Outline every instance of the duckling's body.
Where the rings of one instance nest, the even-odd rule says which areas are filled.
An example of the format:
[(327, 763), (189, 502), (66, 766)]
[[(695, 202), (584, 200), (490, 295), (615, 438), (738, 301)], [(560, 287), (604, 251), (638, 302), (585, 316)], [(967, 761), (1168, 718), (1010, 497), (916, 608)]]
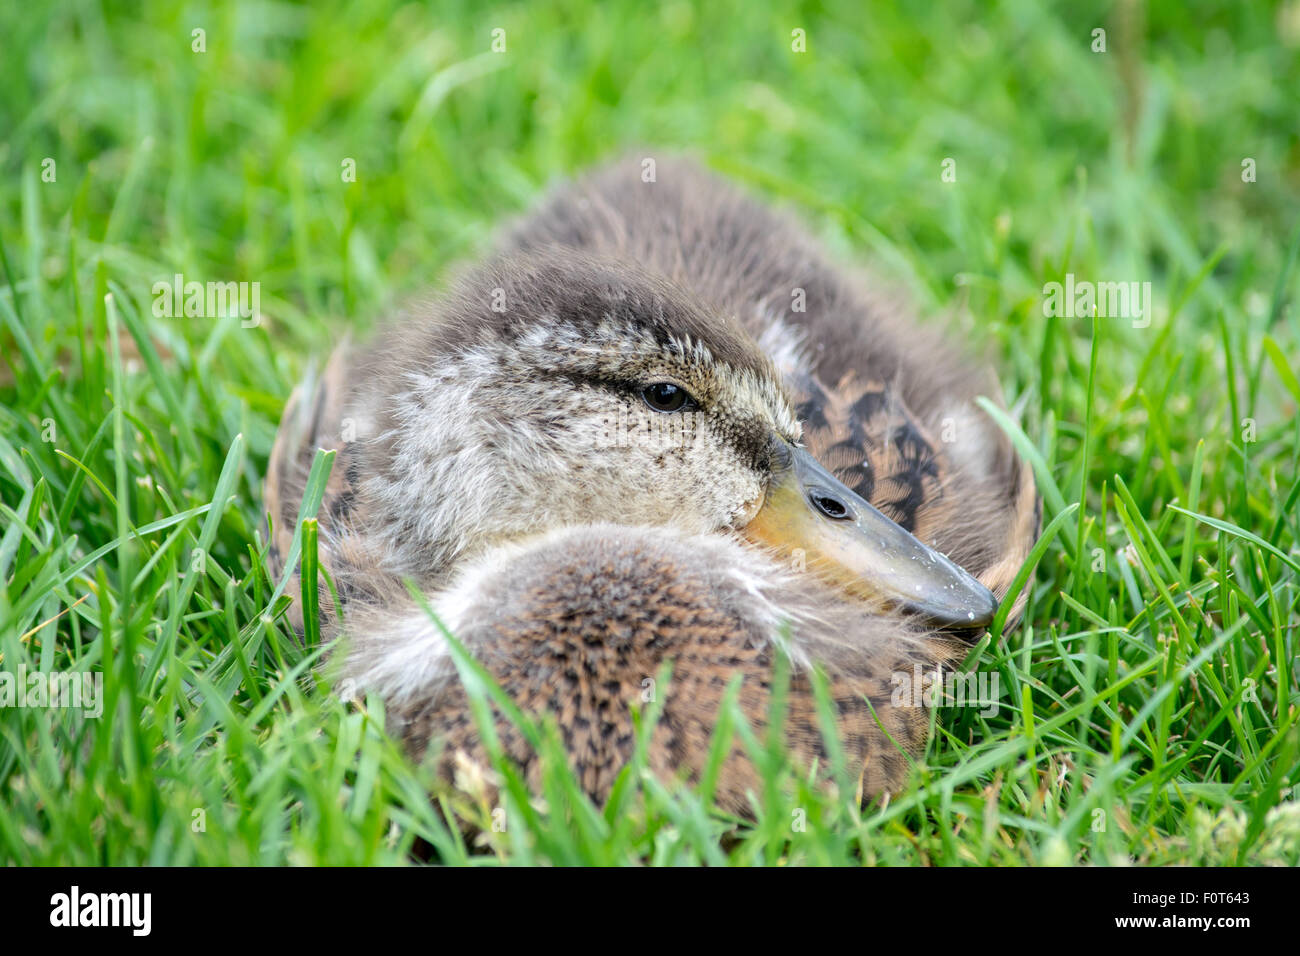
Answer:
[[(915, 327), (832, 267), (797, 227), (687, 162), (660, 162), (654, 182), (643, 182), (640, 163), (620, 163), (561, 190), (509, 234), (500, 253), (468, 274), (440, 302), (392, 327), (369, 351), (337, 353), (319, 384), (290, 401), (269, 468), (266, 502), (276, 524), (274, 560), (287, 551), (308, 466), (318, 446), (339, 451), (320, 513), (321, 555), (343, 602), (344, 675), (381, 694), (414, 752), (441, 746), (444, 771), (457, 750), (480, 756), (478, 735), (440, 630), (407, 595), (407, 579), (422, 589), (438, 616), (526, 712), (554, 715), (585, 790), (603, 800), (633, 748), (632, 706), (659, 696), (663, 711), (649, 751), (652, 770), (694, 778), (702, 769), (727, 683), (741, 676), (740, 707), (755, 727), (766, 723), (777, 643), (784, 641), (793, 663), (785, 734), (798, 761), (827, 760), (808, 671), (819, 665), (827, 674), (843, 751), (867, 795), (901, 785), (929, 724), (923, 708), (892, 703), (893, 675), (954, 661), (992, 612), (983, 589), (926, 543), (1003, 595), (1037, 533), (1038, 507), (1032, 477), (973, 398), (998, 393), (995, 381), (969, 369), (934, 333)], [(737, 746), (717, 782), (720, 803), (741, 812), (756, 776)], [(521, 735), (502, 723), (502, 740), (522, 766), (534, 760)], [(669, 687), (653, 683), (665, 661), (673, 662)], [(336, 617), (324, 587), (322, 619)]]

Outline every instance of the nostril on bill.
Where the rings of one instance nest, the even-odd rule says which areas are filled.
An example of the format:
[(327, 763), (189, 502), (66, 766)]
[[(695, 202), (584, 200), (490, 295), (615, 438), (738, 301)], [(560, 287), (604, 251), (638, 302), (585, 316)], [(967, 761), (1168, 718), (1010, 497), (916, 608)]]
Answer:
[(810, 501), (816, 509), (826, 517), (838, 520), (850, 517), (850, 512), (848, 506), (838, 498), (821, 493), (812, 493), (810, 497)]

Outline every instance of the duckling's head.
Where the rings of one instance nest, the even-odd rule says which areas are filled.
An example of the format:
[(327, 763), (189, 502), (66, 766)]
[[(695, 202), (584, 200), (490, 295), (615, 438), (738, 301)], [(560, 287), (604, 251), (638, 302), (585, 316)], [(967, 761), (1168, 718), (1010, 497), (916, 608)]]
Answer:
[(858, 497), (799, 447), (801, 429), (775, 367), (733, 319), (709, 311), (668, 280), (629, 263), (562, 251), (492, 260), (461, 279), (431, 310), (395, 326), (361, 364), (348, 417), (356, 434), (346, 466), (354, 469), (368, 533), (381, 537), (392, 569), (420, 580), (447, 574), (461, 561), (496, 546), (568, 526), (593, 523), (673, 526), (690, 533), (739, 534), (759, 546), (789, 553), (797, 566), (829, 578), (857, 597), (908, 607), (943, 625), (970, 627), (989, 623), (997, 604), (983, 586)]

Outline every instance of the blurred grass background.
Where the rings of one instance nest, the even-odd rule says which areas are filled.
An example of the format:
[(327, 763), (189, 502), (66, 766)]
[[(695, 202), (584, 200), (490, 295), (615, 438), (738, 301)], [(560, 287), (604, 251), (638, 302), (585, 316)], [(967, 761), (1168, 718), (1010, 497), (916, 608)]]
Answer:
[[(420, 795), (427, 781), (376, 730), (377, 715), (346, 709), (303, 683), (310, 662), (264, 614), (273, 582), (259, 581), (260, 479), (283, 401), (313, 356), (323, 357), (345, 329), (362, 330), (485, 245), (502, 219), (523, 212), (552, 180), (627, 149), (688, 149), (774, 202), (793, 205), (840, 256), (870, 263), (995, 362), (1039, 457), (1048, 521), (1076, 502), (1036, 573), (1026, 627), (987, 651), (1014, 688), (1012, 712), (991, 722), (951, 713), (906, 799), (873, 814), (795, 789), (823, 826), (793, 839), (775, 807), (730, 852), (733, 860), (950, 862), (1294, 860), (1296, 816), (1279, 817), (1295, 783), (1296, 469), (1300, 323), (1294, 306), (1300, 187), (1300, 2), (1204, 2), (856, 4), (670, 3), (127, 3), (65, 1), (0, 8), (0, 462), (0, 645), (6, 666), (104, 668), (112, 705), (103, 722), (13, 709), (0, 713), (0, 859), (33, 862), (371, 862), (401, 859), (417, 837), (451, 860), (466, 852)], [(644, 830), (568, 846), (542, 825), (495, 848), (507, 860), (714, 860), (727, 821), (650, 793)], [(1042, 287), (1069, 272), (1094, 281), (1152, 281), (1158, 305), (1151, 328), (1043, 317)], [(151, 285), (178, 273), (200, 281), (259, 281), (265, 322), (151, 317)], [(1025, 689), (1047, 716), (1072, 714), (1040, 743)], [(1175, 504), (1233, 525), (1229, 532), (1171, 510)], [(1114, 822), (1100, 834), (1088, 825), (1097, 806)], [(1111, 558), (1099, 574), (1089, 567), (1096, 548)], [(944, 159), (955, 159), (956, 182), (940, 180)]]

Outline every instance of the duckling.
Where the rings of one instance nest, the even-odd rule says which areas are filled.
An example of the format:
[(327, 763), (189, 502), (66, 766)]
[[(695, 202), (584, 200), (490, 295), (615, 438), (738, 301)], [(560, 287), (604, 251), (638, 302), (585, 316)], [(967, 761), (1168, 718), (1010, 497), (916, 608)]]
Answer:
[[(928, 714), (894, 694), (896, 675), (953, 665), (991, 620), (1038, 533), (1040, 509), (1032, 473), (974, 398), (999, 395), (998, 383), (933, 330), (913, 324), (902, 307), (835, 266), (799, 226), (688, 159), (671, 159), (646, 181), (640, 161), (622, 160), (560, 187), (531, 215), (507, 230), (493, 255), (459, 275), (445, 294), (406, 313), (367, 347), (339, 346), (320, 378), (300, 385), (286, 408), (269, 464), (264, 497), (272, 523), (271, 570), (280, 574), (316, 448), (338, 452), (319, 513), (319, 555), (339, 598), (320, 586), (322, 635), (341, 638), (341, 676), (384, 699), (391, 723), (417, 758), (432, 751), (449, 778), (457, 753), (482, 761), (483, 747), (441, 629), (407, 590), (413, 583), (438, 617), (526, 714), (553, 715), (581, 786), (602, 802), (634, 748), (633, 707), (662, 694), (648, 762), (657, 775), (699, 780), (727, 686), (739, 674), (739, 708), (756, 729), (767, 722), (778, 653), (791, 661), (784, 734), (795, 762), (825, 766), (828, 752), (813, 692), (813, 668), (825, 673), (843, 754), (857, 776), (861, 800), (903, 786), (929, 729)], [(739, 744), (724, 761), (714, 796), (720, 807), (743, 815), (759, 777)], [(534, 779), (537, 759), (518, 730), (502, 719), (498, 734), (507, 753)], [(670, 661), (669, 686), (653, 683)]]

